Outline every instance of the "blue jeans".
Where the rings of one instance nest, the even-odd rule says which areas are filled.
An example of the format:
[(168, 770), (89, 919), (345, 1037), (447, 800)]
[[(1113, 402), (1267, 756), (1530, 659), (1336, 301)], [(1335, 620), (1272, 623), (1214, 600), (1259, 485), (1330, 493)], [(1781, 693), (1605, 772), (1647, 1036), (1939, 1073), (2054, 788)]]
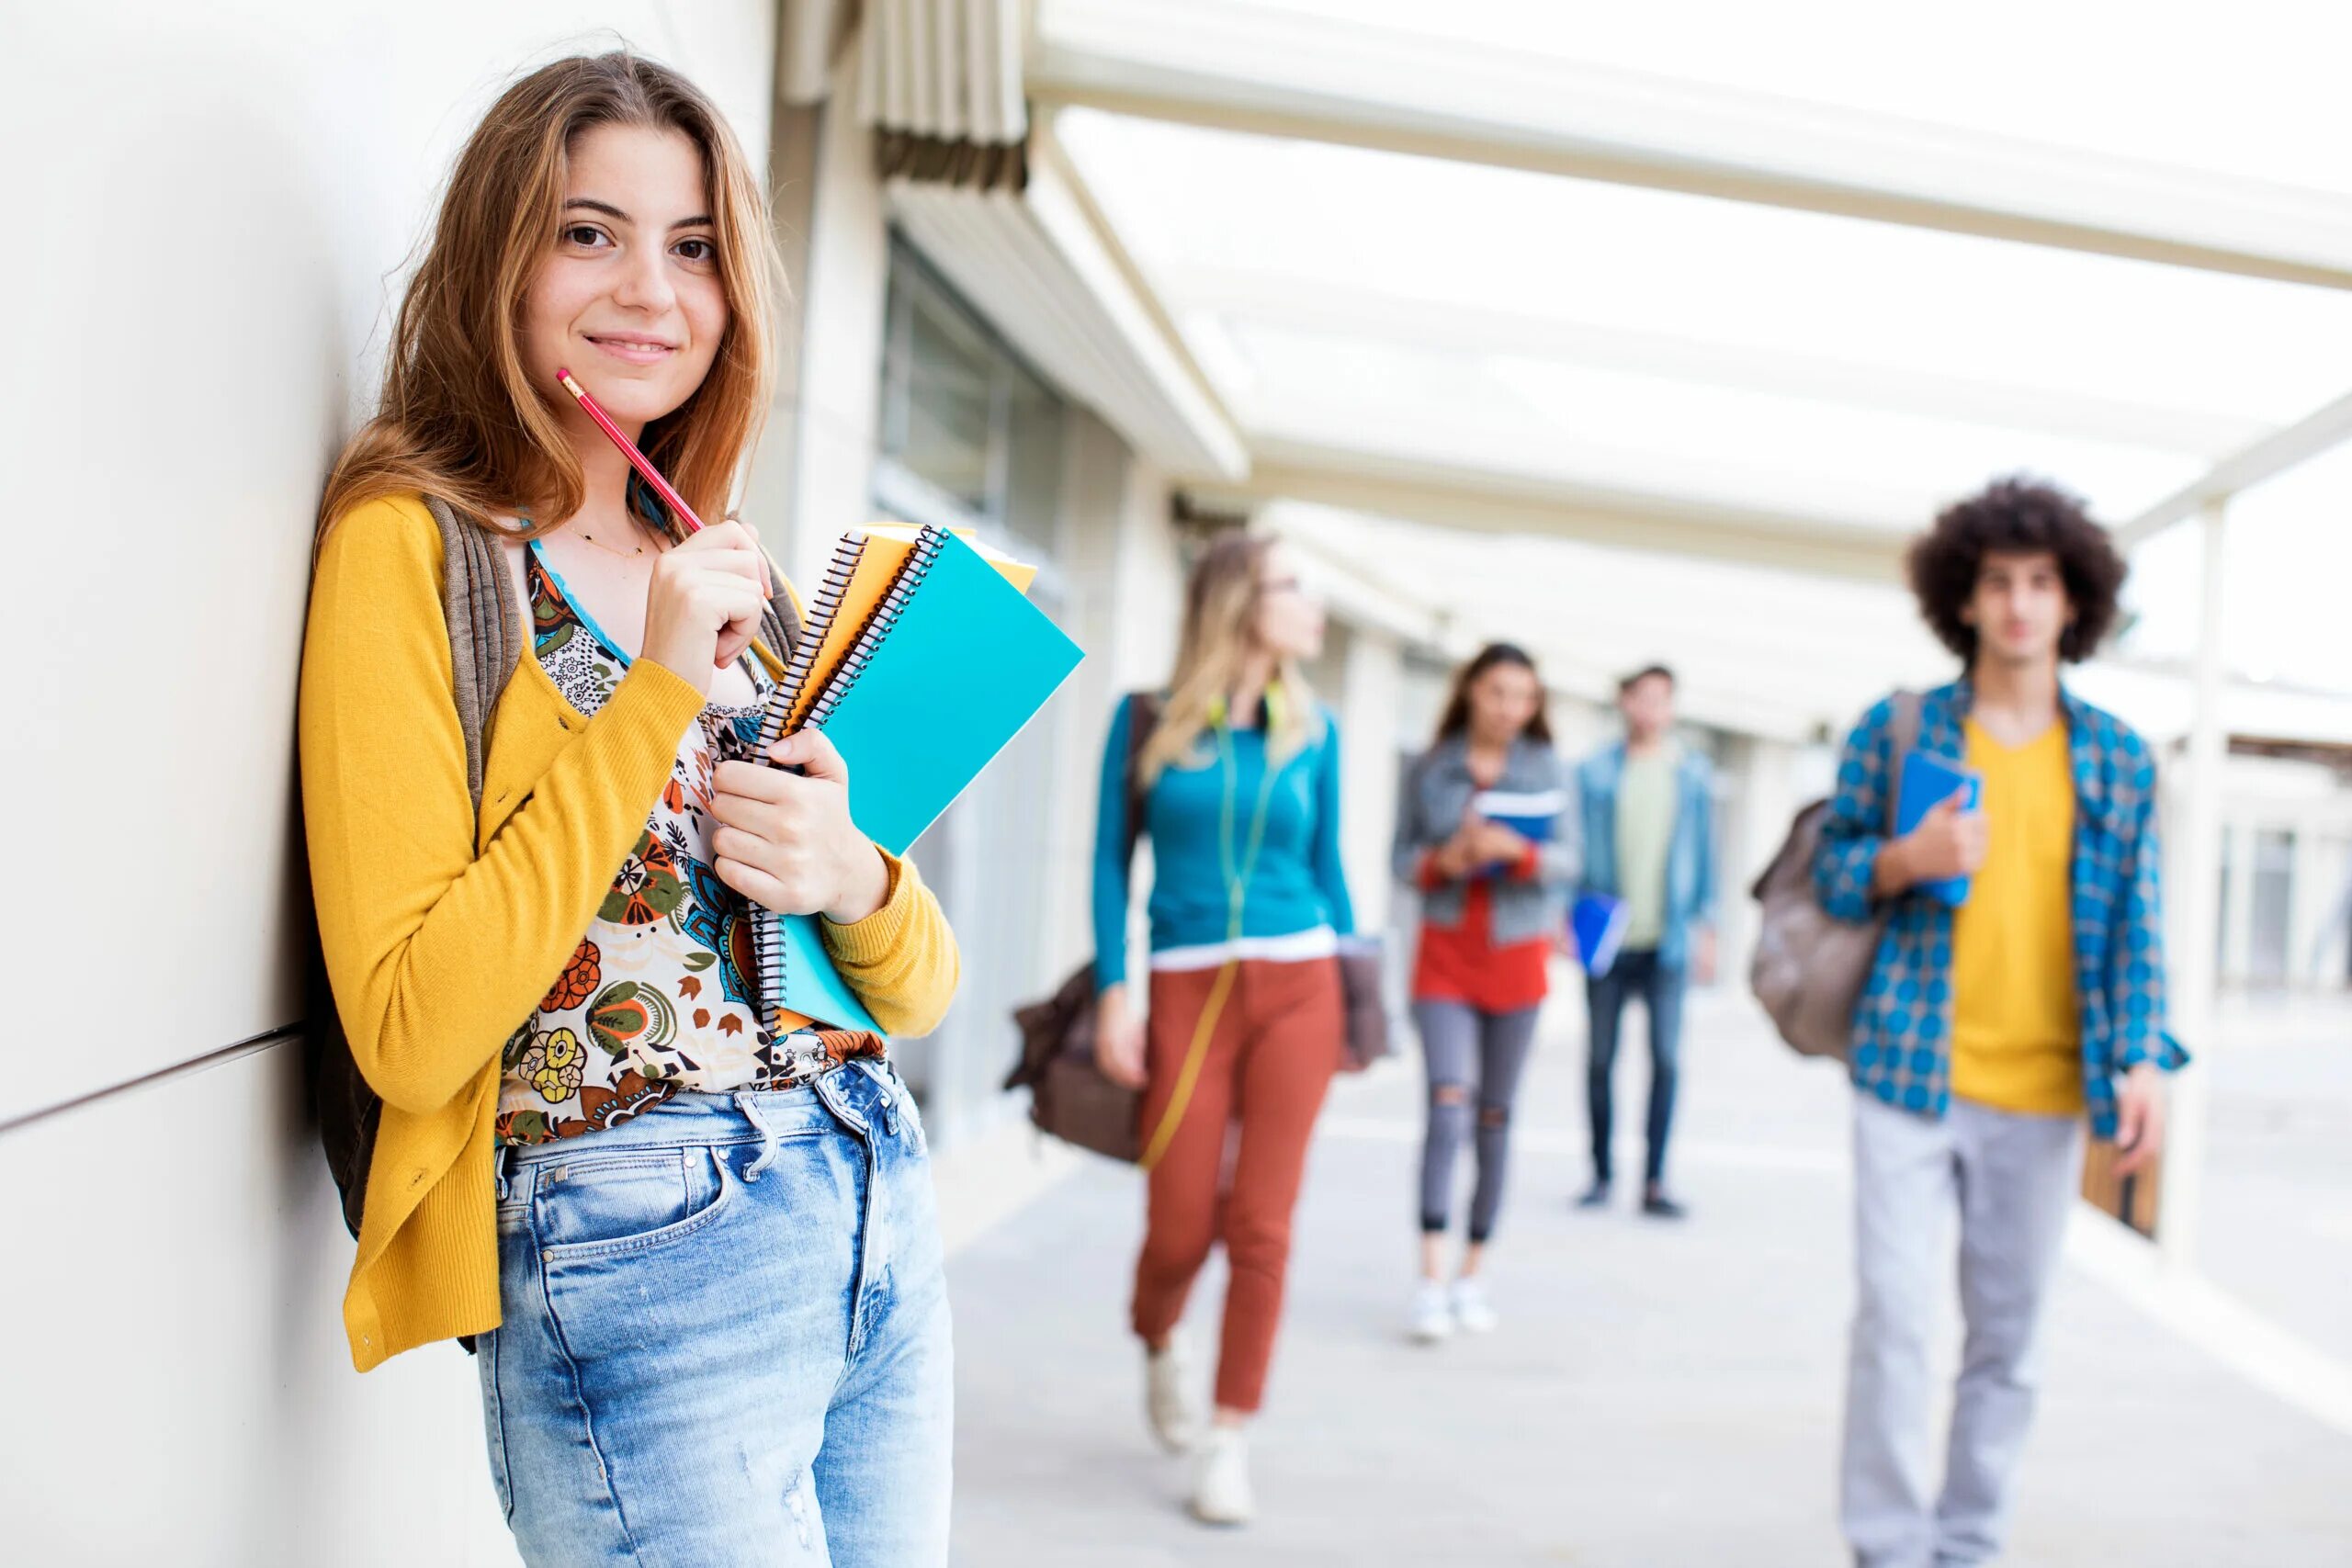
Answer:
[(888, 1066), (858, 1061), (796, 1090), (682, 1095), (604, 1133), (508, 1154), (497, 1200), (503, 1325), (481, 1339), (479, 1361), (492, 1479), (524, 1560), (531, 1565), (658, 1564), (672, 1568), (840, 1564), (842, 1568), (933, 1568), (947, 1562), (953, 1379), (949, 1314), (924, 1138), (911, 1097)]
[(1623, 1009), (1629, 996), (1641, 996), (1647, 1014), (1651, 1071), (1647, 1107), (1645, 1182), (1662, 1183), (1678, 1079), (1679, 1051), (1685, 974), (1680, 966), (1661, 963), (1657, 950), (1621, 951), (1605, 976), (1588, 979), (1589, 1032), (1588, 1090), (1592, 1158), (1597, 1180), (1605, 1184), (1612, 1179), (1613, 1075)]

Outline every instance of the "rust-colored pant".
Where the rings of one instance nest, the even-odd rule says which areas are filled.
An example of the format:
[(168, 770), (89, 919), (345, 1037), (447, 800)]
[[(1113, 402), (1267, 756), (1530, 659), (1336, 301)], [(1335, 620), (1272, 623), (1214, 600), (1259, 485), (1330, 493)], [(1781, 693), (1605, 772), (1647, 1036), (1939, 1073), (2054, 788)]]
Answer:
[[(1247, 1413), (1260, 1405), (1281, 1313), (1293, 1215), (1316, 1117), (1342, 1055), (1343, 1008), (1337, 960), (1327, 958), (1293, 962), (1243, 961), (1224, 1005), (1182, 1122), (1148, 1179), (1147, 1231), (1137, 1266), (1132, 1316), (1135, 1331), (1148, 1341), (1164, 1337), (1181, 1318), (1192, 1285), (1216, 1239), (1226, 1245), (1229, 1271), (1216, 1389), (1217, 1405)], [(1181, 1068), (1218, 972), (1210, 970), (1152, 973), (1148, 1006), (1147, 1089), (1142, 1126), (1148, 1140), (1170, 1101)], [(1238, 1126), (1238, 1150), (1227, 1187), (1224, 1167), (1228, 1126)]]

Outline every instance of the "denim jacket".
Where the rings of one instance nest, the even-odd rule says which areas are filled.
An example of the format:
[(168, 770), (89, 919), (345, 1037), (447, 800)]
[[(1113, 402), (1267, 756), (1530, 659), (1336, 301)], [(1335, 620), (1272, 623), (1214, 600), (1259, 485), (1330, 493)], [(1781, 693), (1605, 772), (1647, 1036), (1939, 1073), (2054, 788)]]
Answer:
[[(1510, 945), (1562, 930), (1566, 919), (1565, 891), (1577, 874), (1578, 850), (1574, 813), (1567, 805), (1564, 764), (1552, 745), (1522, 737), (1512, 744), (1496, 790), (1522, 795), (1559, 790), (1565, 799), (1549, 840), (1539, 844), (1533, 878), (1497, 877), (1492, 886), (1490, 940), (1498, 946)], [(1418, 887), (1422, 857), (1443, 844), (1459, 827), (1478, 787), (1469, 771), (1467, 741), (1457, 735), (1440, 741), (1410, 766), (1399, 801), (1392, 852), (1392, 870), (1398, 880)], [(1421, 918), (1427, 924), (1446, 929), (1457, 928), (1463, 918), (1469, 884), (1456, 879), (1422, 891)]]
[[(1712, 765), (1702, 753), (1685, 748), (1676, 773), (1677, 812), (1667, 861), (1665, 925), (1657, 951), (1659, 963), (1679, 969), (1688, 964), (1690, 929), (1713, 924), (1716, 878)], [(1577, 771), (1586, 852), (1580, 892), (1622, 897), (1617, 865), (1617, 806), (1627, 750), (1622, 740), (1589, 756)]]
[[(2148, 747), (2128, 725), (2061, 689), (2076, 801), (2071, 877), (2075, 964), (2086, 1106), (2096, 1134), (2111, 1139), (2118, 1120), (2115, 1078), (2145, 1061), (2174, 1069), (2188, 1058), (2165, 1031), (2165, 1003), (2155, 766)], [(1897, 897), (1855, 1018), (1850, 1066), (1856, 1088), (1894, 1107), (1939, 1120), (1949, 1109), (1953, 998), (1951, 974), (1952, 910), (1939, 899), (1913, 892)], [(1869, 709), (1846, 742), (1814, 871), (1817, 895), (1829, 915), (1855, 924), (1872, 918), (1871, 880), (1884, 834), (1888, 792), (1896, 780), (1890, 697)], [(1922, 694), (1917, 749), (1957, 761), (1965, 755), (1963, 722), (1973, 699), (1966, 680)]]

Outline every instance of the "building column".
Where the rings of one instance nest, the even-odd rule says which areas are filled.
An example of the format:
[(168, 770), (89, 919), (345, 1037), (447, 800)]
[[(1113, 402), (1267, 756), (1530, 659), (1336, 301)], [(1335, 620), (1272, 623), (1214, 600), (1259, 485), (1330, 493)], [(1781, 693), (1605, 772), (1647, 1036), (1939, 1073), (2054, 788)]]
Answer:
[(831, 94), (818, 104), (779, 104), (770, 146), (771, 187), (776, 192), (775, 224), (791, 294), (780, 329), (779, 376), (765, 437), (744, 487), (743, 513), (797, 583), (816, 581), (838, 536), (871, 517), (888, 275), (889, 241), (886, 204), (870, 131), (857, 117), (858, 45), (852, 43), (833, 67)]
[(1728, 770), (1733, 793), (1730, 827), (1717, 858), (1718, 979), (1724, 986), (1744, 987), (1760, 930), (1760, 908), (1748, 895), (1748, 886), (1784, 840), (1796, 808), (1794, 781), (1797, 749), (1785, 741), (1750, 735), (1735, 742), (1735, 766)]
[(2251, 818), (2232, 821), (2224, 817), (2216, 837), (2222, 863), (2220, 902), (2218, 914), (2216, 987), (2244, 987), (2253, 972), (2253, 937), (2258, 824)]
[[(2207, 1061), (2215, 1049), (2222, 787), (2226, 739), (2222, 714), (2223, 579), (2226, 513), (2223, 502), (2208, 503), (2200, 515), (2202, 602), (2194, 673), (2194, 706), (2182, 779), (2179, 840), (2172, 855), (2169, 1021), (2175, 1033)], [(2206, 1066), (2195, 1063), (2171, 1078), (2169, 1123), (2157, 1241), (2168, 1266), (2184, 1273), (2195, 1268), (2207, 1134)]]
[(1397, 806), (1400, 758), (1406, 742), (1397, 727), (1404, 671), (1402, 639), (1383, 628), (1360, 624), (1348, 627), (1337, 708), (1343, 747), (1341, 783), (1342, 855), (1359, 930), (1368, 932), (1385, 930), (1394, 894), (1389, 863)]

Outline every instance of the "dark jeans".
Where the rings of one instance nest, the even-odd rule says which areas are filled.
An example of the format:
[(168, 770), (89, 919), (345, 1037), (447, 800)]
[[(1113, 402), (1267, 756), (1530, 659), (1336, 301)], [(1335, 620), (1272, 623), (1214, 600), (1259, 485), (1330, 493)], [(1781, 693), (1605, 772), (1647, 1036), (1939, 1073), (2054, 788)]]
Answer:
[(1587, 979), (1589, 1015), (1588, 1089), (1592, 1159), (1598, 1181), (1611, 1180), (1613, 1108), (1612, 1080), (1623, 1010), (1629, 995), (1641, 997), (1648, 1018), (1651, 1072), (1647, 1110), (1645, 1181), (1654, 1184), (1663, 1180), (1667, 1144), (1675, 1100), (1685, 973), (1680, 967), (1660, 964), (1656, 950), (1622, 951), (1605, 976)]

